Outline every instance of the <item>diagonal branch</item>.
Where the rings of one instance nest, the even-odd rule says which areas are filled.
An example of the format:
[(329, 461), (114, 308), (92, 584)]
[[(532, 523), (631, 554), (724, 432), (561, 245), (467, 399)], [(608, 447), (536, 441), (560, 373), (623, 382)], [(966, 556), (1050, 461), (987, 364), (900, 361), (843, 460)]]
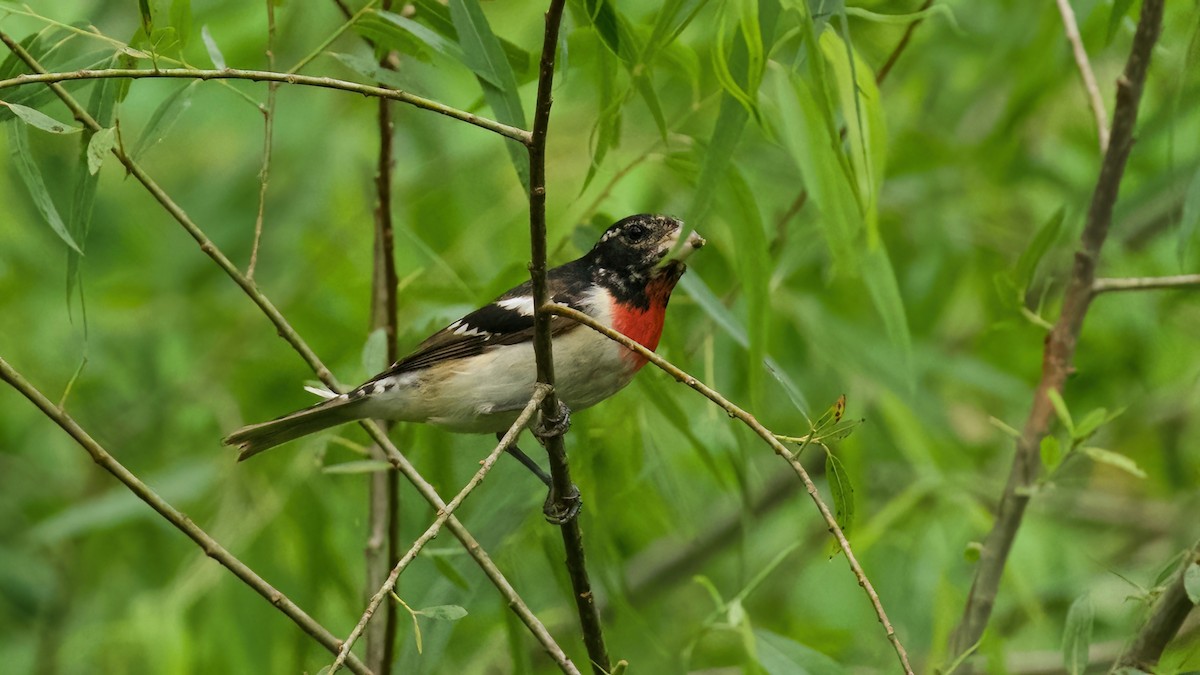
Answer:
[[(120, 150), (119, 145), (112, 152), (133, 176), (196, 241), (202, 251), (212, 259), (246, 294), (263, 312), (283, 339), (296, 351), (322, 382), (335, 392), (342, 389), (329, 370), (271, 302), (252, 281), (246, 278), (192, 220), (138, 164)], [(565, 673), (578, 673), (577, 669), (476, 540), (457, 519), (452, 517), (446, 526), (499, 591), (509, 607), (526, 626), (548, 654)], [(379, 426), (368, 420), (359, 422), (372, 439), (382, 447), (390, 463), (405, 476), (427, 502), (437, 510), (446, 506), (434, 489), (387, 437)], [(49, 87), (72, 112), (76, 119), (95, 132), (101, 127), (60, 84), (50, 83)], [(22, 47), (4, 32), (0, 32), (0, 39), (35, 72), (45, 72), (39, 63)]]
[[(333, 78), (264, 71), (237, 69), (211, 70), (180, 68), (151, 70), (137, 69), (114, 69), (84, 70), (51, 73), (39, 68), (34, 74), (24, 74), (0, 81), (0, 90), (10, 87), (36, 83), (50, 84), (62, 82), (112, 78), (129, 79), (164, 78), (210, 80), (243, 80), (280, 83), (338, 90), (397, 101), (447, 116), (479, 127), (525, 144), (529, 144), (530, 132), (400, 90), (352, 82)], [(20, 46), (5, 35), (4, 43), (15, 52)]]
[(962, 618), (951, 639), (950, 656), (952, 660), (966, 652), (979, 642), (988, 623), (1010, 551), (1030, 498), (1030, 489), (1036, 481), (1040, 465), (1039, 448), (1054, 415), (1048, 392), (1060, 392), (1069, 373), (1084, 319), (1092, 299), (1096, 265), (1110, 226), (1120, 184), (1133, 143), (1133, 133), (1152, 50), (1161, 29), (1164, 0), (1145, 0), (1127, 64), (1117, 83), (1117, 98), (1110, 142), (1102, 164), (1059, 318), (1046, 340), (1042, 374), (1031, 409), (1017, 444), (1013, 465), (999, 505), (995, 523), (984, 544)]
[(542, 311), (571, 319), (596, 331), (632, 350), (676, 379), (702, 394), (722, 408), (728, 414), (744, 423), (769, 445), (775, 453), (784, 459), (798, 476), (818, 509), (830, 532), (835, 538), (859, 584), (867, 594), (878, 618), (901, 663), (905, 673), (913, 675), (907, 654), (886, 614), (879, 597), (853, 553), (850, 545), (836, 519), (821, 497), (815, 484), (796, 456), (785, 447), (772, 432), (767, 429), (751, 414), (731, 402), (721, 394), (657, 354), (619, 332), (601, 324), (582, 312), (563, 305), (549, 304), (542, 307)]
[(1190, 598), (1185, 586), (1187, 573), (1192, 566), (1200, 565), (1200, 543), (1196, 543), (1184, 558), (1179, 570), (1173, 577), (1133, 641), (1112, 666), (1111, 672), (1115, 674), (1127, 668), (1148, 672), (1153, 672), (1167, 645), (1174, 639), (1184, 621), (1196, 605)]
[[(555, 381), (550, 329), (551, 315), (542, 309), (547, 300), (546, 185), (545, 151), (552, 98), (554, 68), (559, 31), (565, 0), (552, 0), (545, 16), (545, 28), (532, 130), (527, 144), (530, 168), (530, 210), (531, 262), (529, 266), (534, 302), (534, 343), (538, 382), (553, 387)], [(600, 616), (588, 575), (580, 525), (577, 517), (570, 517), (560, 525), (566, 556), (566, 567), (571, 580), (585, 644), (595, 675), (603, 675), (612, 669), (603, 636)], [(552, 484), (549, 505), (558, 497), (578, 500), (577, 490), (572, 483), (563, 438), (567, 419), (560, 409), (565, 409), (552, 388), (541, 405), (543, 423), (556, 419), (560, 425), (558, 433), (543, 436), (551, 470)]]
[(353, 645), (365, 628), (380, 604), (393, 590), (400, 575), (427, 543), (436, 536), (453, 513), (471, 492), (479, 485), (501, 455), (514, 444), (551, 388), (545, 385), (538, 385), (531, 399), (494, 449), (481, 463), (481, 467), (462, 489), (439, 513), (437, 517), (421, 536), (416, 539), (410, 548), (397, 563), (379, 590), (371, 599), (360, 620), (347, 638), (327, 674), (332, 675), (342, 667)]
[(1107, 152), (1110, 135), (1104, 103), (1086, 51), (1084, 47), (1075, 16), (1069, 0), (1055, 0), (1062, 17), (1067, 38), (1071, 45), (1074, 58), (1087, 94), (1089, 106), (1092, 109), (1097, 127), (1099, 145), (1101, 153)]
[[(337, 654), (341, 643), (336, 637), (222, 546), (187, 516), (173, 507), (127, 469), (101, 446), (66, 413), (47, 398), (4, 360), (0, 357), (0, 377), (29, 400), (79, 444), (99, 466), (112, 475), (138, 497), (199, 546), (205, 554), (226, 568), (283, 613), (305, 632), (331, 652)], [(354, 673), (365, 675), (371, 672), (361, 661), (354, 657), (348, 664)]]

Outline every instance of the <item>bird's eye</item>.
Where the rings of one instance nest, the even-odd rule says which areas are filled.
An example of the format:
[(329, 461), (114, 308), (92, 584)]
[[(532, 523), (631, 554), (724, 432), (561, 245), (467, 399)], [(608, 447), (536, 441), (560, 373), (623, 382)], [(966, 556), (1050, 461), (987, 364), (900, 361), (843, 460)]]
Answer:
[(638, 223), (633, 223), (625, 230), (625, 235), (628, 240), (632, 242), (636, 242), (641, 240), (648, 234), (648, 230), (645, 225)]

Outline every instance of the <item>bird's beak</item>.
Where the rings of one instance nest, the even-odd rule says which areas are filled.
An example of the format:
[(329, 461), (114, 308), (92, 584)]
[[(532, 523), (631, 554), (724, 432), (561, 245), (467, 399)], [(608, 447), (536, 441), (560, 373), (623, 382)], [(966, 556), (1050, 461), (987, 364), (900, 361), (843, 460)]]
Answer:
[(685, 260), (694, 252), (702, 247), (706, 244), (706, 240), (700, 236), (696, 232), (692, 232), (680, 243), (681, 236), (677, 233), (671, 242), (669, 249), (670, 253), (664, 257), (664, 261), (676, 261), (681, 262)]

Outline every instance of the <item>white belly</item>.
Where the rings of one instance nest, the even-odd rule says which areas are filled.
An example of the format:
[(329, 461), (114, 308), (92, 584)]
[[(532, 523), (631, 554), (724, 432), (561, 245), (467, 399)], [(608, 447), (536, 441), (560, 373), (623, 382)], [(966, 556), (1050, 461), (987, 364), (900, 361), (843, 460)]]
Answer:
[[(532, 343), (500, 347), (452, 366), (436, 366), (430, 369), (401, 375), (395, 388), (371, 396), (376, 408), (371, 414), (390, 419), (428, 423), (460, 432), (481, 433), (506, 431), (531, 397), (536, 379), (536, 365)], [(553, 349), (557, 391), (560, 399), (573, 411), (585, 409), (613, 395), (629, 383), (637, 370), (624, 354), (625, 348), (590, 329), (580, 326), (554, 338)], [(609, 325), (607, 293), (595, 298), (589, 313)]]

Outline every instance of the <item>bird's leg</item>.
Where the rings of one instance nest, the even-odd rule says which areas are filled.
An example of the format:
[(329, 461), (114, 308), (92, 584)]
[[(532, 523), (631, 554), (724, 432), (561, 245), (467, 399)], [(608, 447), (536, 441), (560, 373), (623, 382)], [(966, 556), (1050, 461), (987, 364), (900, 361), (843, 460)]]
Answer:
[[(575, 484), (571, 483), (564, 494), (560, 494), (552, 480), (547, 483), (549, 492), (543, 507), (543, 512), (547, 521), (553, 524), (561, 525), (569, 522), (577, 516), (582, 504), (581, 493)], [(533, 434), (544, 447), (549, 439), (562, 436), (570, 427), (570, 410), (563, 402), (559, 401), (559, 415), (548, 420), (544, 415), (539, 415), (539, 422), (532, 429)]]
[[(549, 488), (552, 484), (551, 476), (546, 472), (531, 458), (527, 455), (514, 443), (510, 445), (506, 448), (506, 452), (515, 458)], [(505, 434), (501, 432), (496, 434), (497, 440), (502, 440)]]

